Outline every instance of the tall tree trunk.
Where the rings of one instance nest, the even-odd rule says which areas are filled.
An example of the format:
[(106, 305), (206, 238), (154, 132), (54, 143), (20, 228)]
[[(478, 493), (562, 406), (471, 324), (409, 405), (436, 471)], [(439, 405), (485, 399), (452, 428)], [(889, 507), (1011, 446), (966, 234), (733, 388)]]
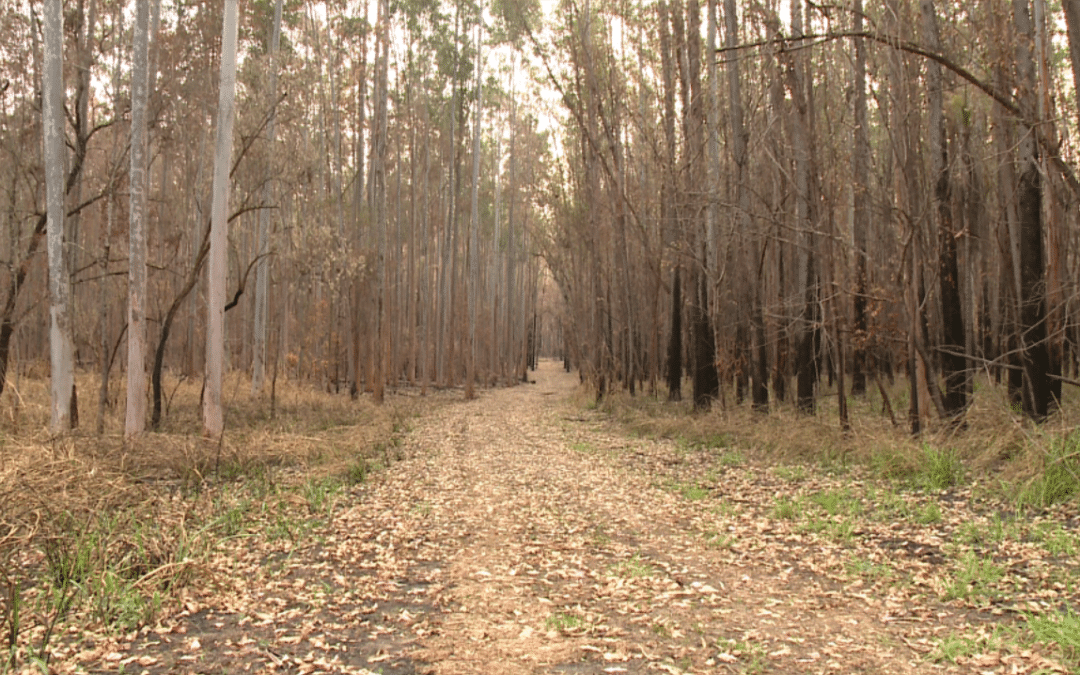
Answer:
[[(1064, 286), (1067, 262), (1067, 248), (1062, 203), (1054, 184), (1061, 172), (1052, 173), (1044, 152), (1039, 159), (1040, 174), (1049, 181), (1047, 188), (1042, 191), (1045, 203), (1046, 257), (1044, 298), (1048, 359), (1049, 412), (1057, 408), (1062, 396), (1062, 373), (1066, 327), (1066, 296)], [(1059, 146), (1055, 121), (1054, 100), (1051, 94), (1051, 68), (1048, 42), (1052, 39), (1047, 24), (1046, 0), (1033, 0), (1037, 80), (1038, 80), (1036, 118), (1053, 148)]]
[[(716, 363), (715, 338), (712, 327), (709, 279), (706, 272), (709, 268), (706, 223), (702, 219), (705, 205), (699, 197), (691, 206), (690, 221), (690, 234), (696, 263), (690, 273), (692, 291), (691, 316), (691, 337), (694, 355), (694, 405), (696, 409), (708, 409), (719, 396), (719, 380)], [(690, 191), (707, 194), (707, 183), (704, 191), (701, 184), (693, 181), (706, 177), (705, 154), (699, 151), (705, 144), (706, 105), (701, 69), (701, 20), (699, 0), (688, 0), (686, 8), (687, 23), (685, 33), (685, 46), (683, 57), (687, 65), (686, 72), (688, 107), (685, 112), (687, 136), (687, 162), (689, 170)]]
[[(269, 255), (269, 208), (263, 208), (258, 214), (258, 252), (259, 260), (256, 270), (255, 314), (253, 327), (254, 341), (252, 359), (252, 379), (251, 392), (254, 396), (261, 392), (265, 376), (266, 344), (269, 305), (268, 296), (270, 264)], [(266, 180), (263, 190), (263, 206), (267, 207), (274, 201), (274, 192), (271, 179), (276, 135), (276, 118), (278, 75), (277, 58), (280, 44), (282, 9), (283, 0), (275, 0), (274, 15), (270, 48), (269, 71), (269, 103), (271, 108), (267, 125), (267, 163), (264, 176)]]
[(146, 318), (147, 302), (147, 253), (146, 230), (147, 176), (147, 128), (149, 26), (149, 5), (144, 2), (136, 5), (133, 41), (133, 61), (131, 93), (130, 194), (129, 219), (129, 255), (127, 404), (126, 408), (125, 437), (133, 437), (143, 432), (146, 421), (147, 384), (145, 360), (147, 332)]
[[(868, 185), (870, 150), (868, 128), (866, 84), (866, 47), (863, 39), (855, 38), (854, 84), (854, 147), (852, 155), (853, 193), (853, 223), (855, 266), (855, 290), (853, 296), (854, 324), (853, 344), (852, 395), (863, 395), (866, 391), (867, 370), (871, 366), (868, 362), (867, 343), (869, 336), (869, 324), (867, 315), (869, 250), (867, 244), (870, 214), (869, 183)], [(854, 0), (854, 30), (857, 34), (863, 30), (863, 0)]]
[(50, 306), (51, 419), (50, 428), (54, 433), (62, 433), (77, 425), (76, 398), (74, 376), (74, 351), (70, 310), (70, 290), (64, 244), (65, 200), (65, 170), (63, 52), (63, 16), (61, 0), (46, 0), (43, 13), (44, 65), (42, 76), (42, 105), (47, 204), (47, 240)]
[[(752, 222), (750, 214), (750, 192), (748, 182), (748, 133), (745, 127), (738, 57), (735, 48), (739, 44), (738, 19), (735, 0), (724, 0), (726, 44), (732, 54), (726, 62), (729, 96), (729, 112), (733, 154), (736, 167), (736, 209), (739, 237), (742, 241), (740, 268), (743, 272), (743, 296), (748, 307), (751, 327), (750, 340), (752, 344), (749, 364), (752, 370), (752, 407), (760, 412), (768, 412), (768, 369), (763, 307), (764, 280), (761, 274), (763, 266), (757, 264), (760, 247), (755, 243), (757, 238), (752, 230)], [(716, 59), (710, 59), (711, 65)]]
[(204, 435), (215, 440), (221, 437), (224, 427), (224, 416), (222, 404), (222, 388), (224, 345), (224, 310), (226, 297), (229, 178), (234, 116), (238, 14), (238, 0), (226, 0), (223, 19), (221, 68), (213, 185), (210, 244), (208, 266), (207, 337), (206, 346), (206, 383), (203, 404)]
[[(75, 116), (77, 137), (84, 140), (88, 137), (90, 121), (91, 73), (94, 57), (94, 41), (97, 12), (97, 0), (90, 0), (89, 10), (84, 12), (84, 0), (78, 2), (78, 72)], [(78, 289), (75, 284), (75, 276), (80, 267), (79, 253), (82, 248), (80, 244), (81, 213), (77, 212), (66, 221), (69, 232), (65, 236), (68, 258), (67, 265), (69, 289), (71, 300), (71, 325), (78, 325), (77, 314), (79, 303), (75, 296)], [(72, 207), (82, 202), (83, 177), (81, 173), (76, 181), (71, 195)]]
[[(797, 228), (803, 230), (803, 247), (799, 253), (796, 281), (799, 291), (797, 297), (803, 304), (802, 315), (797, 324), (796, 337), (797, 407), (803, 413), (814, 414), (817, 371), (815, 348), (817, 298), (815, 264), (814, 210), (811, 195), (810, 119), (809, 84), (803, 55), (796, 55), (789, 69), (789, 88), (794, 105), (792, 131), (795, 161), (796, 215)], [(792, 33), (797, 37), (803, 36), (803, 13), (801, 0), (792, 0), (790, 5)]]
[(517, 211), (517, 127), (518, 126), (516, 88), (511, 88), (509, 171), (509, 198), (507, 218), (507, 246), (505, 268), (506, 279), (505, 292), (507, 296), (506, 302), (505, 343), (507, 366), (507, 384), (515, 382), (517, 343), (515, 324), (515, 284), (517, 260), (517, 245), (518, 229), (516, 221)]
[(378, 403), (383, 403), (387, 373), (390, 333), (387, 304), (389, 296), (387, 255), (388, 251), (388, 226), (386, 195), (386, 159), (387, 155), (389, 27), (390, 19), (388, 1), (382, 0), (379, 4), (379, 33), (377, 37), (377, 94), (373, 143), (373, 162), (371, 174), (375, 227), (378, 235), (375, 350), (373, 399)]
[(429, 142), (425, 143), (423, 153), (424, 157), (423, 180), (424, 193), (422, 219), (422, 227), (423, 231), (421, 256), (424, 262), (421, 287), (423, 291), (420, 321), (420, 379), (421, 395), (426, 395), (430, 377), (430, 352), (429, 345), (431, 330), (431, 311), (437, 300), (437, 293), (433, 291), (431, 272), (436, 266), (432, 260), (431, 241), (431, 226), (430, 207), (432, 188), (430, 183), (431, 157), (429, 102), (425, 100), (423, 120), (425, 128), (429, 130)]
[[(941, 363), (946, 385), (944, 405), (946, 415), (956, 424), (960, 421), (966, 408), (967, 359), (963, 355), (965, 348), (964, 318), (960, 295), (960, 280), (957, 256), (957, 235), (953, 224), (947, 142), (945, 131), (943, 103), (943, 79), (940, 65), (936, 61), (928, 60), (926, 76), (929, 103), (928, 120), (928, 150), (930, 154), (930, 178), (934, 185), (933, 195), (938, 220), (939, 244), (939, 281), (943, 328)], [(933, 0), (921, 0), (923, 40), (932, 51), (941, 52), (936, 11)]]
[[(109, 263), (112, 237), (114, 228), (117, 174), (111, 176), (106, 205), (106, 223), (102, 235), (102, 252), (99, 260), (100, 278), (98, 283), (99, 287), (99, 345), (101, 354), (100, 375), (96, 429), (99, 435), (105, 432), (105, 415), (108, 404), (109, 392), (109, 375), (111, 367), (111, 344), (109, 331), (111, 315), (108, 289)], [(114, 66), (112, 73), (112, 94), (113, 114), (118, 117), (121, 113), (120, 88), (121, 50), (116, 48)], [(119, 134), (113, 134), (110, 156), (111, 161), (115, 161), (119, 151)], [(123, 34), (123, 13), (118, 8), (115, 14), (114, 27), (118, 34)]]
[[(1024, 397), (1024, 408), (1027, 415), (1038, 422), (1044, 420), (1049, 410), (1050, 391), (1048, 375), (1049, 355), (1047, 340), (1042, 231), (1042, 191), (1038, 160), (1038, 150), (1032, 130), (1023, 134), (1017, 148), (1017, 158), (1019, 169), (1018, 201), (1020, 306), (1021, 346), (1025, 378)], [(1034, 32), (1027, 0), (1013, 0), (1013, 18), (1016, 30), (1016, 61), (1018, 82), (1022, 100), (1032, 101), (1038, 90), (1032, 52)]]
[[(673, 203), (675, 196), (676, 147), (675, 118), (675, 89), (674, 60), (669, 29), (670, 21), (668, 5), (666, 0), (658, 2), (659, 34), (662, 65), (663, 87), (663, 111), (664, 147), (663, 186), (660, 198), (661, 255), (672, 247), (677, 230), (675, 209)], [(669, 401), (680, 401), (682, 397), (681, 386), (683, 375), (683, 344), (681, 276), (678, 264), (672, 264), (671, 276), (670, 322), (666, 366), (666, 379)]]
[(479, 193), (482, 109), (481, 66), (481, 49), (482, 19), (478, 19), (476, 42), (475, 85), (475, 102), (473, 142), (470, 229), (468, 253), (469, 281), (468, 290), (469, 332), (468, 352), (466, 356), (467, 369), (466, 376), (465, 395), (468, 400), (475, 397), (476, 366), (479, 278)]

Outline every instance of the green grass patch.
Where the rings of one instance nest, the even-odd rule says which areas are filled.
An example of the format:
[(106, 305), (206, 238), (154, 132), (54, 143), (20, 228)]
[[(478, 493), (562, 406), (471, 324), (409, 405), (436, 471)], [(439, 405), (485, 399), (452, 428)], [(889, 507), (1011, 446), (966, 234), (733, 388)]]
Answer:
[(799, 515), (801, 511), (801, 505), (796, 501), (788, 497), (775, 497), (771, 513), (771, 517), (775, 519), (786, 520), (795, 520)]
[(303, 484), (301, 491), (311, 513), (317, 515), (331, 515), (342, 490), (342, 483), (335, 477), (319, 478), (312, 478)]
[(832, 490), (811, 494), (807, 500), (818, 506), (831, 516), (843, 514), (858, 515), (862, 510), (862, 506), (859, 500), (851, 495), (850, 490), (845, 489), (841, 490)]
[(1026, 616), (1027, 628), (1031, 631), (1036, 641), (1056, 646), (1070, 665), (1076, 666), (1080, 665), (1080, 616), (1070, 610), (1047, 616)]
[(609, 570), (609, 575), (624, 578), (636, 578), (649, 577), (655, 575), (656, 571), (654, 567), (643, 561), (641, 559), (639, 554), (634, 554), (631, 558), (617, 563), (611, 566)]
[(773, 468), (773, 474), (780, 479), (789, 482), (801, 482), (805, 480), (807, 476), (807, 472), (805, 467), (801, 465), (783, 465)]
[(949, 635), (939, 641), (928, 657), (932, 661), (936, 662), (946, 661), (955, 665), (957, 659), (970, 657), (982, 651), (982, 647), (977, 639), (959, 635)]
[(768, 660), (767, 649), (765, 645), (747, 640), (719, 640), (717, 645), (721, 652), (737, 658), (742, 666), (741, 672), (754, 675), (765, 672), (768, 667)]
[(371, 470), (367, 460), (361, 457), (349, 464), (345, 469), (343, 478), (346, 485), (353, 486), (359, 485), (365, 483)]
[(1046, 551), (1053, 556), (1066, 557), (1075, 557), (1080, 550), (1080, 542), (1076, 534), (1066, 529), (1058, 522), (1040, 524), (1032, 531), (1032, 537), (1041, 544)]
[(720, 454), (718, 461), (721, 466), (734, 468), (743, 466), (746, 462), (743, 453), (737, 450), (726, 450)]
[(870, 469), (875, 476), (885, 480), (899, 480), (904, 481), (912, 479), (918, 471), (918, 464), (910, 455), (899, 448), (891, 447), (878, 447), (871, 451), (869, 461)]
[(584, 454), (595, 454), (597, 451), (596, 447), (589, 443), (585, 442), (574, 442), (570, 444), (570, 449), (576, 452)]
[(979, 556), (969, 551), (959, 560), (959, 568), (951, 581), (947, 584), (943, 597), (945, 601), (956, 599), (969, 599), (983, 596), (990, 597), (994, 595), (993, 586), (1004, 577), (1004, 569), (990, 560)]
[(704, 499), (708, 497), (710, 493), (709, 489), (701, 485), (687, 484), (679, 486), (679, 493), (686, 499), (692, 501), (696, 501)]
[(549, 631), (556, 631), (562, 633), (568, 633), (578, 631), (583, 628), (584, 624), (583, 620), (574, 614), (563, 612), (558, 612), (549, 616), (545, 621), (545, 628)]
[(927, 655), (928, 659), (937, 663), (944, 661), (955, 664), (958, 660), (982, 653), (996, 652), (1019, 646), (1020, 642), (1017, 629), (1010, 626), (997, 624), (990, 631), (986, 625), (978, 628), (976, 632), (969, 634), (950, 634), (939, 640), (932, 651)]
[(927, 502), (919, 508), (914, 518), (916, 523), (924, 525), (939, 524), (942, 520), (942, 515), (941, 510), (937, 503), (933, 502)]
[(1045, 456), (1042, 471), (1024, 485), (1017, 496), (1017, 503), (1019, 507), (1045, 508), (1054, 504), (1072, 500), (1080, 493), (1080, 433), (1074, 433), (1066, 437), (1054, 440)]
[(914, 510), (911, 504), (899, 493), (891, 490), (879, 493), (875, 492), (872, 496), (867, 497), (872, 506), (872, 514), (874, 519), (887, 521), (904, 519), (908, 519)]
[(858, 557), (854, 557), (846, 563), (845, 568), (848, 574), (870, 580), (878, 580), (891, 577), (894, 573), (893, 569), (886, 563), (878, 563), (866, 558)]
[(947, 448), (943, 449), (933, 448), (927, 445), (923, 447), (921, 467), (916, 477), (916, 481), (919, 486), (929, 490), (943, 490), (959, 484), (963, 480), (964, 468), (958, 454), (955, 450)]

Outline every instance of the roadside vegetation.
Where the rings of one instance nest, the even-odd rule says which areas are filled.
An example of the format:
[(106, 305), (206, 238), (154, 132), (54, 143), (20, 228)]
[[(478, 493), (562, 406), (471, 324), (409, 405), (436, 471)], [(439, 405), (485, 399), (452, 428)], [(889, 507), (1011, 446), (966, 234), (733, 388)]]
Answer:
[[(967, 430), (940, 426), (915, 439), (891, 423), (877, 392), (849, 400), (854, 429), (844, 433), (837, 424), (835, 391), (815, 416), (799, 415), (787, 405), (764, 415), (751, 411), (748, 403), (733, 405), (733, 392), (727, 390), (727, 409), (717, 401), (712, 412), (694, 412), (689, 402), (668, 403), (663, 396), (613, 394), (596, 407), (584, 389), (579, 392), (578, 406), (596, 411), (598, 423), (669, 445), (668, 460), (640, 468), (655, 474), (655, 484), (712, 512), (712, 523), (700, 533), (705, 546), (728, 548), (759, 535), (762, 527), (788, 546), (830, 551), (835, 562), (814, 571), (853, 592), (872, 594), (888, 607), (912, 607), (921, 620), (939, 621), (935, 638), (912, 646), (931, 662), (991, 669), (1025, 661), (1019, 672), (1076, 672), (1080, 665), (1080, 522), (1077, 509), (1080, 486), (1080, 408), (1070, 390), (1060, 412), (1038, 427), (996, 397), (997, 388), (977, 387)], [(907, 407), (900, 385), (889, 392), (895, 411)], [(763, 667), (758, 654), (752, 668)]]
[[(278, 382), (274, 401), (248, 398), (249, 382), (232, 381), (224, 439), (216, 444), (180, 430), (199, 429), (199, 383), (173, 381), (166, 429), (125, 446), (119, 426), (99, 435), (84, 430), (52, 439), (46, 433), (48, 414), (47, 381), (26, 379), (17, 397), (6, 399), (0, 414), (0, 674), (30, 668), (44, 672), (98, 636), (134, 635), (162, 615), (175, 612), (197, 595), (238, 582), (222, 575), (212, 563), (237, 543), (286, 554), (316, 538), (346, 492), (362, 489), (369, 476), (400, 458), (397, 441), (418, 409), (417, 399), (392, 396), (384, 407)], [(80, 382), (80, 392), (94, 391), (90, 378)]]

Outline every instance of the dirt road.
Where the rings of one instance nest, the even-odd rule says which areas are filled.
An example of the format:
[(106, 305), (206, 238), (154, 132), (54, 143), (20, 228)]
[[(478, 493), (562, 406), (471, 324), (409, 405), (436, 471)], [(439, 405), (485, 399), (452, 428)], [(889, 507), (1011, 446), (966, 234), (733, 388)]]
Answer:
[(724, 467), (715, 450), (697, 451), (667, 441), (637, 440), (609, 427), (601, 416), (567, 404), (578, 378), (545, 361), (534, 375), (536, 383), (485, 392), (476, 400), (451, 402), (418, 419), (400, 447), (402, 459), (344, 498), (326, 527), (307, 545), (270, 554), (236, 547), (236, 588), (193, 600), (178, 625), (140, 639), (116, 658), (143, 672), (339, 672), (399, 674), (682, 673), (913, 673), (936, 667), (924, 660), (933, 631), (949, 622), (845, 573), (845, 543), (823, 543), (768, 515), (782, 484), (748, 467)]

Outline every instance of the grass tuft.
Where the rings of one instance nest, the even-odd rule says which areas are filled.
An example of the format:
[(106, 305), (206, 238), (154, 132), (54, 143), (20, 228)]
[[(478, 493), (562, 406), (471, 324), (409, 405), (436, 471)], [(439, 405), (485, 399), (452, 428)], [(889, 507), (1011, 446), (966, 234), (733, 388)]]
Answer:
[(1004, 577), (1004, 569), (989, 559), (981, 558), (969, 550), (960, 561), (960, 568), (945, 589), (944, 600), (963, 599), (984, 596), (990, 596), (994, 594), (993, 586)]
[(1043, 508), (1073, 499), (1080, 493), (1080, 432), (1052, 441), (1045, 455), (1042, 471), (1030, 479), (1021, 490), (1017, 497), (1018, 506), (1022, 508), (1027, 507)]
[(777, 497), (774, 502), (771, 514), (774, 519), (789, 520), (794, 520), (798, 517), (799, 511), (799, 504), (790, 498), (786, 497)]
[(545, 626), (547, 630), (563, 633), (568, 633), (580, 630), (584, 624), (581, 618), (573, 614), (562, 612), (558, 612), (548, 617), (545, 621)]
[(1027, 616), (1027, 626), (1034, 636), (1036, 641), (1055, 644), (1072, 665), (1080, 665), (1080, 615), (1069, 610), (1052, 616)]
[(922, 466), (917, 476), (917, 481), (920, 486), (930, 490), (942, 490), (959, 484), (962, 480), (964, 473), (964, 468), (956, 450), (944, 448), (940, 449), (925, 445), (922, 452)]

